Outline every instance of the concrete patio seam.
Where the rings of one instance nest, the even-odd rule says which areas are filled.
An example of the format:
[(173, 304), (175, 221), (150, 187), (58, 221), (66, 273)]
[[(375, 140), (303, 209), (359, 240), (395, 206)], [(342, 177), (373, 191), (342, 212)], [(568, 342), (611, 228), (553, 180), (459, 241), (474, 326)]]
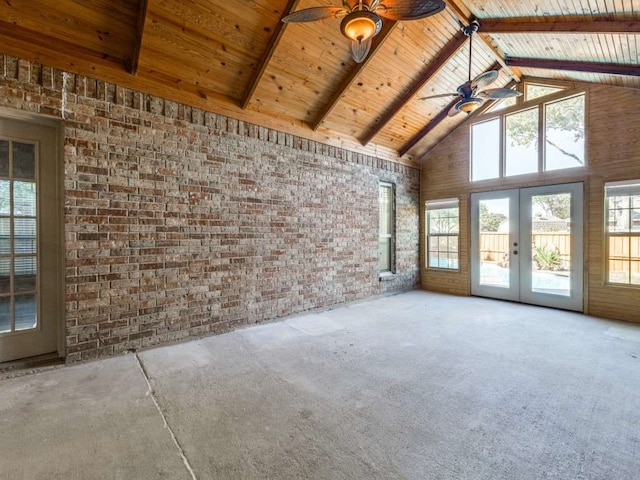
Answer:
[(134, 355), (138, 365), (146, 382), (150, 396), (163, 421), (165, 427), (169, 432), (171, 437), (186, 468), (190, 473), (192, 480), (198, 480), (197, 477), (176, 436), (168, 422), (166, 417), (155, 396), (149, 377), (142, 361), (137, 352)]

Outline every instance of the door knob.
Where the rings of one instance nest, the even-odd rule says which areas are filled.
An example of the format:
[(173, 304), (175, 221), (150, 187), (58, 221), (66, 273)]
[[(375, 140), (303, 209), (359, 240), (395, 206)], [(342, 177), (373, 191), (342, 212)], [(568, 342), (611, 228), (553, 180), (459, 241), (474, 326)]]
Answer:
[(517, 249), (516, 251), (515, 249), (513, 252), (514, 255), (517, 255), (518, 253)]

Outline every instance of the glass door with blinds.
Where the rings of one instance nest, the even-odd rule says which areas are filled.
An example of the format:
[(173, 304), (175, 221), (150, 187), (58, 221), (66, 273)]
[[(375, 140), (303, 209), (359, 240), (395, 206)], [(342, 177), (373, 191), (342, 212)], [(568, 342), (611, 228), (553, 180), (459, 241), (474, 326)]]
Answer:
[(55, 352), (57, 348), (57, 331), (60, 293), (59, 288), (60, 225), (59, 198), (57, 175), (57, 129), (14, 120), (0, 119), (0, 362)]

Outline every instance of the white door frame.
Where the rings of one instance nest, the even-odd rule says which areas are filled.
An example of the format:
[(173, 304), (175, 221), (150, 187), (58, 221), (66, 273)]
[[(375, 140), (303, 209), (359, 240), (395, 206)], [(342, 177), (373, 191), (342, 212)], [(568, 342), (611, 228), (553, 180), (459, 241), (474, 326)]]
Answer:
[[(39, 164), (38, 182), (41, 186), (45, 181), (48, 187), (45, 196), (38, 192), (38, 211), (43, 203), (51, 207), (47, 212), (46, 237), (41, 230), (42, 226), (38, 224), (38, 259), (39, 267), (43, 255), (48, 258), (46, 271), (39, 271), (39, 293), (46, 286), (47, 306), (46, 314), (50, 319), (40, 330), (47, 331), (52, 337), (43, 344), (36, 338), (33, 347), (27, 342), (28, 348), (24, 349), (20, 346), (20, 338), (27, 338), (29, 331), (15, 332), (4, 336), (0, 356), (0, 362), (13, 360), (46, 353), (55, 353), (62, 358), (65, 354), (65, 328), (64, 277), (65, 273), (64, 236), (64, 212), (63, 137), (63, 124), (59, 119), (3, 107), (0, 107), (0, 120), (4, 126), (0, 132), (3, 136), (22, 138), (46, 143), (46, 157)], [(39, 305), (38, 310), (39, 321), (44, 318), (42, 310)], [(19, 341), (13, 346), (12, 338)], [(39, 138), (39, 134), (46, 138)]]
[[(485, 192), (471, 194), (470, 204), (471, 238), (471, 294), (544, 306), (584, 312), (584, 217), (583, 212), (584, 186), (582, 182), (572, 183)], [(531, 206), (533, 195), (571, 193), (571, 238), (570, 295), (566, 296), (534, 291), (532, 283), (532, 267), (533, 261), (531, 244), (533, 211)], [(479, 201), (500, 199), (509, 198), (509, 288), (480, 284), (479, 228)]]

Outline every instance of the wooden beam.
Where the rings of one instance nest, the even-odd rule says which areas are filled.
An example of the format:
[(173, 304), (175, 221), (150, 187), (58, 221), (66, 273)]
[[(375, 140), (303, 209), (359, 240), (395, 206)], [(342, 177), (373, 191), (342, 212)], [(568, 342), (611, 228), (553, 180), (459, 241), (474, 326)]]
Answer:
[(132, 50), (131, 58), (128, 67), (129, 74), (136, 75), (137, 73), (142, 42), (146, 20), (148, 4), (148, 0), (139, 0), (139, 6), (138, 10), (135, 37)]
[(421, 140), (432, 130), (444, 120), (448, 115), (449, 110), (461, 99), (457, 97), (442, 110), (424, 127), (418, 132), (406, 143), (399, 149), (398, 154), (401, 158), (403, 156)]
[(467, 38), (462, 32), (458, 32), (439, 53), (438, 55), (427, 67), (413, 83), (404, 95), (400, 97), (383, 113), (381, 118), (377, 119), (360, 139), (363, 145), (367, 145), (417, 93), (427, 83), (439, 72), (442, 68), (462, 47), (466, 43)]
[(297, 6), (300, 0), (289, 0), (280, 18), (273, 34), (270, 39), (268, 44), (258, 66), (255, 71), (250, 81), (246, 92), (241, 104), (242, 109), (246, 109), (250, 103), (272, 57), (284, 33), (285, 29), (288, 24), (283, 22), (282, 19), (293, 11)]
[(528, 58), (506, 57), (506, 65), (524, 68), (534, 68), (567, 71), (575, 71), (589, 73), (640, 76), (640, 66), (636, 64), (624, 64), (577, 61), (556, 60), (537, 58)]
[(602, 20), (594, 20), (539, 22), (523, 21), (513, 18), (504, 18), (502, 19), (485, 19), (481, 21), (481, 29), (480, 33), (485, 34), (514, 33), (526, 34), (533, 33), (636, 33), (640, 32), (640, 21), (634, 20), (620, 21)]
[(356, 65), (349, 73), (349, 74), (338, 86), (320, 114), (311, 126), (315, 132), (319, 127), (330, 114), (345, 94), (362, 72), (390, 34), (394, 30), (397, 25), (396, 21), (384, 19), (382, 30), (374, 37), (371, 49), (365, 60), (361, 63)]

